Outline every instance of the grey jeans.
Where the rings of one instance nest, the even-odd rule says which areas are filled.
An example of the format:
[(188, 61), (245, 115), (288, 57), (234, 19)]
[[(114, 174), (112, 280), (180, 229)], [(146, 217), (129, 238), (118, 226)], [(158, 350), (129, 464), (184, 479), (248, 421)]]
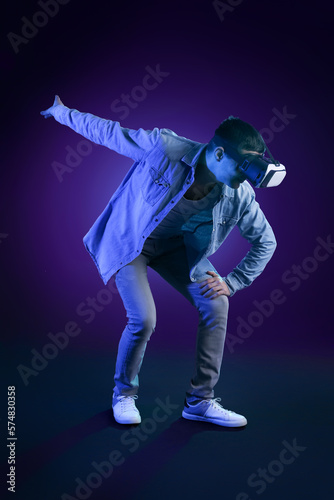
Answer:
[[(166, 239), (158, 239), (148, 238), (140, 255), (117, 272), (115, 279), (116, 285), (126, 310), (128, 321), (120, 339), (116, 363), (114, 395), (136, 395), (139, 387), (139, 380), (138, 376), (142, 363), (147, 343), (156, 326), (156, 308), (147, 277), (147, 266), (151, 267), (164, 279), (189, 300), (199, 313), (196, 346), (196, 368), (186, 395), (188, 401), (193, 401), (199, 398), (211, 399), (214, 395), (213, 389), (219, 378), (226, 333), (229, 300), (224, 295), (211, 299), (200, 294), (201, 290), (198, 282), (192, 282), (189, 277), (189, 268), (183, 236)], [(174, 325), (182, 329), (183, 325)]]

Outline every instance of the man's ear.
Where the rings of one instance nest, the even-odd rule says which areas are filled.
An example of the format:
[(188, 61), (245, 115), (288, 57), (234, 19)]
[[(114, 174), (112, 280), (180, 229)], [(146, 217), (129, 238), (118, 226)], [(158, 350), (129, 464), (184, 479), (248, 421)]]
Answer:
[(221, 161), (223, 159), (224, 153), (224, 148), (222, 147), (217, 147), (214, 152), (216, 160), (219, 161)]

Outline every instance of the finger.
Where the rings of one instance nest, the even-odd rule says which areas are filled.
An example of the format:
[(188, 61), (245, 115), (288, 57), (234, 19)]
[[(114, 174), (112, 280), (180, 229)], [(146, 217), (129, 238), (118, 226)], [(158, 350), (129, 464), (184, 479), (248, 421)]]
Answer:
[[(205, 286), (201, 286), (202, 289), (203, 287), (203, 291), (202, 293), (206, 293), (204, 292), (206, 291), (213, 288), (214, 287), (221, 287), (221, 282), (216, 280), (217, 279), (212, 279), (209, 281), (210, 280), (206, 280), (208, 281)], [(206, 287), (206, 290), (204, 290), (205, 289)]]
[(222, 291), (220, 291), (216, 293), (215, 296), (211, 297), (210, 296), (210, 300), (212, 300), (224, 295), (228, 297), (228, 295)]
[(206, 281), (202, 282), (199, 286), (200, 288), (204, 288), (206, 285), (207, 287), (208, 281), (207, 279)]
[(217, 291), (221, 291), (222, 289), (219, 285), (215, 285), (217, 286), (212, 287), (208, 290), (203, 293), (206, 297), (210, 297), (216, 293)]
[(210, 299), (217, 296), (218, 291), (217, 290), (212, 290), (208, 295), (207, 293), (206, 298), (210, 298)]
[[(218, 287), (215, 292), (215, 298), (219, 296), (224, 295), (228, 297), (229, 297), (229, 292), (220, 287)], [(212, 297), (213, 296), (209, 297), (212, 298)]]
[(201, 288), (205, 286), (210, 283), (214, 282), (215, 280), (214, 278), (210, 278), (206, 280), (201, 283), (200, 286)]
[(204, 289), (200, 292), (202, 296), (204, 293), (205, 295), (205, 293), (211, 289), (212, 289), (213, 285), (214, 286), (216, 285), (213, 283), (208, 283), (205, 287), (201, 287)]

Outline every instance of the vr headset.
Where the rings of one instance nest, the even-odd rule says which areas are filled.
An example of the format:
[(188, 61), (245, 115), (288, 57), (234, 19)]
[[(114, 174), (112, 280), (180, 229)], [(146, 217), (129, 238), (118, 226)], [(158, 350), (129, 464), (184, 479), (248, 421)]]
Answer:
[(237, 149), (226, 141), (217, 136), (217, 144), (221, 145), (227, 154), (233, 159), (238, 162), (238, 167), (242, 172), (248, 181), (256, 188), (273, 187), (278, 186), (283, 180), (286, 175), (286, 167), (275, 160), (267, 147), (269, 158), (264, 157), (264, 152), (262, 155), (248, 154), (244, 155), (239, 153)]

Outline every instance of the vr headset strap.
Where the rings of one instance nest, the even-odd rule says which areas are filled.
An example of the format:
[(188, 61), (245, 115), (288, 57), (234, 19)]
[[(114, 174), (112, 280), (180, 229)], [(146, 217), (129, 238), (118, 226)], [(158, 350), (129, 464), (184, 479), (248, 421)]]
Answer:
[(266, 144), (266, 149), (268, 153), (271, 160), (272, 160), (273, 164), (278, 165), (280, 164), (280, 162), (276, 161), (273, 157), (267, 145)]

